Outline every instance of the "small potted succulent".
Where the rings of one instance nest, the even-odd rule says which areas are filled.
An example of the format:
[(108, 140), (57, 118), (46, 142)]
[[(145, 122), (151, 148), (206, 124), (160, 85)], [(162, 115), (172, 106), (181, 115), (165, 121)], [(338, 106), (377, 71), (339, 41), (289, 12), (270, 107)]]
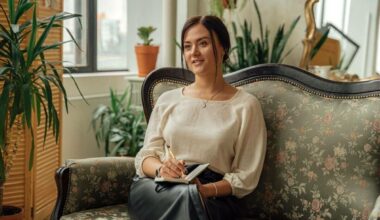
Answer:
[(137, 60), (138, 68), (138, 76), (143, 77), (144, 77), (156, 67), (156, 63), (159, 50), (159, 46), (154, 45), (150, 45), (153, 40), (150, 36), (152, 32), (153, 32), (157, 29), (151, 26), (143, 26), (139, 28), (138, 29), (138, 35), (144, 43), (140, 43), (135, 46), (135, 51)]

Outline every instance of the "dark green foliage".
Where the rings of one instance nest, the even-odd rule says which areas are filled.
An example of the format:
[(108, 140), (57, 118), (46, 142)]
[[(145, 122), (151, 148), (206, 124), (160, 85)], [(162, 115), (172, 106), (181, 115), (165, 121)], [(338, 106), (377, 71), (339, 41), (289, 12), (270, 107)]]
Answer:
[(98, 146), (100, 147), (102, 142), (104, 143), (105, 151), (106, 156), (112, 155), (122, 155), (135, 156), (142, 146), (143, 144), (145, 133), (144, 112), (134, 111), (131, 106), (131, 91), (129, 90), (125, 91), (120, 97), (116, 95), (114, 91), (110, 88), (110, 105), (101, 105), (96, 108), (93, 114), (92, 122), (92, 126)]

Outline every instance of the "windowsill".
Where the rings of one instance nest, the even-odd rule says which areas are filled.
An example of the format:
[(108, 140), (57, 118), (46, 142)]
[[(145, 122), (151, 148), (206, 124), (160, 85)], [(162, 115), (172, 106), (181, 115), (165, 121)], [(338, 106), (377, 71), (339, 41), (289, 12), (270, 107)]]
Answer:
[(75, 78), (80, 78), (99, 77), (115, 77), (119, 76), (130, 77), (138, 77), (136, 72), (126, 71), (114, 71), (112, 72), (102, 72), (84, 73), (79, 73), (63, 74), (63, 78), (71, 78), (71, 76)]

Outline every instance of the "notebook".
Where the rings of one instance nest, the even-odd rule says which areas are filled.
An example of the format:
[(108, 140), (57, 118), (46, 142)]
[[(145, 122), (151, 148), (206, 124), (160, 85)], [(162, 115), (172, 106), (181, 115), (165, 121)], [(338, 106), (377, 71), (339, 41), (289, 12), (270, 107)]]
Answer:
[(188, 184), (207, 168), (209, 165), (209, 163), (205, 163), (207, 164), (201, 164), (199, 165), (187, 175), (182, 178), (178, 178), (162, 177), (157, 177), (154, 179), (156, 183), (157, 182), (166, 182), (179, 183)]

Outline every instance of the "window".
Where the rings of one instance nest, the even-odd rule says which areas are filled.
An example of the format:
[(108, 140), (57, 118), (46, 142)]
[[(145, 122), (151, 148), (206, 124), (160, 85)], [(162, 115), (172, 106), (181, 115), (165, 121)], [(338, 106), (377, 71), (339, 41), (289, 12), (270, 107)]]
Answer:
[[(377, 29), (378, 27), (377, 36), (377, 46), (376, 63), (376, 73), (379, 74), (380, 74), (380, 16), (379, 14), (378, 20), (377, 27), (378, 25)], [(380, 9), (380, 4), (379, 7)]]
[[(72, 68), (72, 72), (91, 72), (108, 71), (127, 70), (127, 43), (126, 39), (127, 31), (127, 0), (64, 0), (64, 11), (82, 14), (81, 23), (77, 21), (68, 21), (63, 24), (68, 28), (77, 41), (81, 49), (79, 49), (73, 44), (65, 44), (63, 50), (64, 67)], [(65, 33), (63, 37), (65, 41), (70, 39), (69, 33)]]

